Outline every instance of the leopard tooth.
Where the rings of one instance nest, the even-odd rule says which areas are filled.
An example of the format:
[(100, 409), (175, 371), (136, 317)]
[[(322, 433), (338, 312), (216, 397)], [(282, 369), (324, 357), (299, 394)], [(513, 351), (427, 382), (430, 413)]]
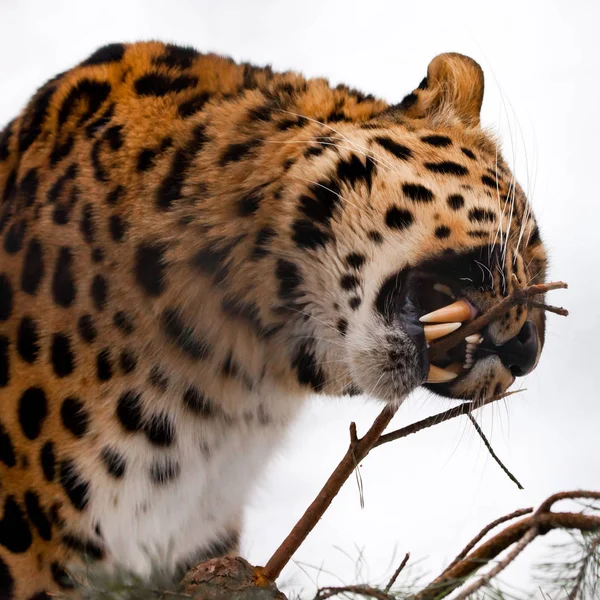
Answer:
[(457, 374), (442, 368), (436, 366), (431, 363), (429, 370), (427, 381), (427, 383), (443, 383), (448, 382), (454, 379), (458, 376)]
[(480, 343), (483, 339), (483, 337), (478, 333), (476, 333), (466, 337), (465, 340), (468, 344), (474, 344), (476, 345)]
[(420, 322), (429, 323), (439, 323), (454, 322), (458, 321), (462, 322), (467, 320), (471, 317), (472, 311), (471, 306), (466, 300), (458, 300), (458, 301), (429, 313), (419, 318)]
[(431, 341), (445, 336), (461, 327), (462, 323), (458, 322), (451, 323), (443, 323), (431, 325), (424, 325), (424, 331), (425, 337), (427, 341)]

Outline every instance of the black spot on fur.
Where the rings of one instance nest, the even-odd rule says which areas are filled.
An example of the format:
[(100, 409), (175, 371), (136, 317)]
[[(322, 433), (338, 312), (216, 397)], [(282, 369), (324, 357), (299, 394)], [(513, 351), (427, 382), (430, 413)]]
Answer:
[(50, 166), (55, 167), (58, 163), (69, 155), (73, 148), (75, 139), (73, 134), (71, 132), (67, 137), (64, 142), (60, 143), (61, 142), (56, 141), (54, 146), (50, 155)]
[(37, 530), (41, 538), (48, 541), (52, 538), (51, 524), (49, 520), (41, 506), (38, 494), (30, 490), (29, 490), (24, 494), (25, 505), (28, 517), (31, 522)]
[(348, 267), (356, 269), (360, 269), (366, 261), (365, 255), (356, 252), (352, 252), (346, 256), (345, 261)]
[(125, 193), (125, 189), (123, 185), (118, 185), (106, 195), (106, 203), (112, 206), (116, 205), (119, 200), (123, 197)]
[(11, 316), (13, 305), (13, 293), (11, 283), (7, 276), (4, 274), (0, 274), (0, 321), (5, 321)]
[(108, 292), (108, 284), (105, 278), (101, 275), (96, 275), (92, 281), (90, 291), (93, 302), (95, 306), (98, 311), (102, 311), (106, 305), (107, 298)]
[(349, 274), (345, 274), (347, 275), (343, 275), (340, 281), (340, 285), (342, 289), (347, 291), (356, 289), (360, 285), (360, 281), (355, 275)]
[(14, 496), (10, 495), (6, 497), (4, 504), (3, 518), (0, 522), (0, 544), (13, 553), (24, 553), (29, 549), (33, 541), (31, 532), (29, 526), (21, 508), (17, 502)]
[(483, 184), (495, 190), (497, 190), (499, 186), (498, 182), (496, 179), (491, 177), (487, 175), (482, 175), (481, 180)]
[(39, 338), (36, 321), (26, 315), (20, 322), (17, 335), (17, 349), (21, 357), (25, 362), (34, 363), (37, 358), (39, 350)]
[(145, 241), (139, 244), (136, 250), (134, 273), (138, 284), (150, 297), (158, 297), (163, 293), (166, 287), (165, 282), (165, 273), (164, 254), (166, 250), (166, 245), (162, 243)]
[(53, 442), (47, 441), (41, 449), (40, 454), (40, 462), (45, 480), (48, 482), (53, 482), (55, 475), (55, 455)]
[(81, 67), (118, 62), (122, 59), (125, 52), (125, 44), (113, 43), (104, 46), (95, 51), (92, 55), (80, 64)]
[(113, 322), (118, 329), (125, 335), (130, 335), (134, 330), (133, 320), (131, 316), (124, 311), (117, 311), (113, 316)]
[(160, 65), (175, 69), (187, 69), (191, 67), (195, 58), (199, 56), (199, 52), (191, 47), (178, 46), (171, 44), (166, 44), (164, 53), (152, 60), (153, 64), (159, 66)]
[(21, 250), (22, 248), (27, 225), (25, 220), (19, 220), (12, 223), (10, 227), (7, 231), (4, 237), (4, 249), (7, 254), (15, 254)]
[(261, 186), (251, 190), (241, 197), (238, 203), (238, 214), (242, 217), (246, 217), (254, 215), (258, 210), (263, 197), (263, 188)]
[(9, 349), (10, 343), (8, 338), (4, 335), (0, 335), (0, 387), (5, 387), (8, 385), (10, 378), (10, 366)]
[(96, 360), (96, 368), (97, 376), (98, 380), (102, 382), (110, 380), (112, 376), (112, 365), (111, 361), (110, 352), (108, 349), (104, 349), (98, 353)]
[(53, 334), (51, 349), (51, 360), (54, 371), (57, 377), (65, 377), (71, 374), (74, 369), (74, 358), (69, 337), (65, 334), (61, 333)]
[(60, 483), (75, 509), (82, 511), (86, 508), (88, 501), (89, 483), (83, 479), (77, 471), (74, 461), (70, 460), (63, 460), (59, 466), (59, 475)]
[(458, 176), (464, 176), (468, 174), (468, 169), (462, 165), (459, 164), (452, 161), (443, 161), (438, 163), (429, 162), (424, 164), (425, 168), (435, 173), (446, 174)]
[(136, 367), (137, 363), (137, 359), (135, 355), (131, 350), (125, 349), (120, 354), (119, 361), (121, 369), (124, 374), (128, 374), (134, 371)]
[[(2, 202), (7, 203), (9, 199), (13, 198), (16, 192), (16, 171), (14, 168), (9, 174), (6, 180), (4, 189), (2, 195)], [(12, 214), (8, 206), (5, 213), (3, 219), (9, 219)], [(1, 227), (4, 227), (6, 221), (4, 220)]]
[(141, 430), (143, 426), (142, 418), (141, 395), (133, 391), (126, 391), (119, 398), (116, 411), (117, 416), (124, 429), (130, 432), (136, 432)]
[(144, 430), (146, 436), (151, 443), (157, 446), (168, 447), (172, 445), (175, 438), (174, 427), (169, 417), (165, 414), (159, 414), (151, 417), (145, 425)]
[(78, 173), (78, 167), (76, 163), (72, 163), (66, 170), (56, 181), (48, 191), (46, 197), (48, 203), (54, 204), (62, 198), (64, 189), (69, 181), (73, 181), (76, 177)]
[(181, 470), (179, 463), (169, 458), (166, 458), (160, 461), (156, 461), (151, 465), (150, 472), (150, 480), (157, 485), (164, 485), (178, 478)]
[(78, 109), (85, 107), (85, 111), (81, 113), (77, 123), (81, 125), (91, 118), (97, 111), (110, 94), (111, 88), (110, 83), (95, 80), (85, 79), (81, 79), (77, 83), (69, 92), (62, 103), (58, 113), (58, 125), (59, 131), (72, 114)]
[(295, 352), (292, 362), (292, 367), (297, 370), (297, 378), (299, 383), (305, 385), (310, 385), (316, 391), (321, 390), (325, 384), (325, 378), (323, 373), (318, 365), (313, 349), (309, 343), (305, 343), (298, 347)]
[(39, 183), (38, 168), (30, 168), (19, 184), (19, 192), (26, 208), (33, 206), (36, 201), (39, 187)]
[(473, 160), (476, 160), (476, 156), (475, 155), (470, 149), (463, 147), (462, 146), (461, 150), (466, 156)]
[(210, 93), (204, 92), (195, 96), (179, 105), (178, 110), (179, 115), (183, 118), (187, 118), (201, 111), (206, 103), (210, 100)]
[(269, 251), (266, 247), (270, 242), (276, 235), (276, 231), (270, 226), (265, 226), (259, 230), (256, 236), (255, 243), (251, 257), (252, 259), (257, 260), (264, 257), (268, 255)]
[(19, 422), (24, 435), (30, 440), (36, 439), (40, 434), (43, 425), (48, 413), (48, 404), (46, 396), (43, 389), (39, 387), (29, 387), (24, 391), (19, 400), (18, 411)]
[(51, 563), (50, 568), (53, 580), (61, 589), (72, 589), (75, 587), (71, 579), (65, 570), (58, 562), (55, 561)]
[(46, 119), (50, 101), (55, 91), (55, 86), (49, 86), (39, 92), (27, 108), (19, 134), (19, 153), (24, 153), (36, 140), (40, 136), (43, 124)]
[(29, 243), (25, 255), (21, 277), (21, 287), (24, 292), (31, 295), (35, 295), (43, 278), (45, 269), (44, 264), (42, 246), (37, 238), (32, 238)]
[(341, 336), (345, 338), (349, 324), (346, 318), (340, 318), (337, 323), (337, 329)]
[(261, 141), (257, 139), (239, 143), (233, 143), (226, 147), (220, 159), (219, 164), (223, 167), (232, 162), (238, 162), (247, 156), (252, 149), (260, 145)]
[(441, 147), (446, 147), (452, 145), (452, 141), (449, 137), (441, 135), (428, 135), (430, 136), (425, 136), (421, 138), (421, 142), (422, 141), (432, 146)]
[(350, 298), (348, 302), (349, 307), (353, 310), (357, 310), (360, 306), (362, 302), (361, 298), (357, 296)]
[(183, 401), (187, 408), (196, 414), (205, 417), (211, 417), (215, 415), (215, 409), (211, 401), (206, 398), (196, 387), (191, 386), (184, 392)]
[(435, 236), (439, 239), (444, 239), (449, 237), (451, 233), (450, 227), (446, 226), (438, 226), (435, 230)]
[(184, 147), (177, 150), (173, 156), (170, 169), (157, 190), (156, 195), (156, 206), (159, 210), (164, 211), (170, 209), (173, 203), (181, 198), (182, 194), (182, 187), (185, 181), (186, 173), (191, 166), (195, 157), (201, 150), (208, 140), (206, 133), (206, 129), (204, 125), (200, 124), (194, 128), (192, 138)]
[(148, 379), (149, 383), (154, 387), (162, 392), (166, 392), (168, 388), (169, 379), (161, 368), (155, 365), (151, 368)]
[(140, 77), (134, 83), (135, 92), (140, 96), (147, 96), (162, 97), (171, 93), (178, 93), (197, 86), (198, 84), (198, 77), (183, 75), (176, 77), (172, 77), (157, 73), (150, 73)]
[(122, 147), (123, 143), (123, 138), (122, 134), (123, 126), (121, 125), (116, 125), (107, 129), (104, 134), (103, 137), (108, 143), (111, 150), (116, 151)]
[(126, 467), (126, 460), (121, 454), (112, 449), (105, 447), (102, 451), (100, 456), (109, 474), (116, 479), (120, 479), (125, 475)]
[(490, 232), (485, 230), (468, 230), (467, 233), (470, 236), (476, 238), (487, 238), (490, 236)]
[(89, 415), (82, 402), (77, 398), (72, 396), (67, 398), (62, 402), (60, 413), (63, 426), (71, 432), (75, 437), (80, 438), (84, 436), (87, 432), (89, 427)]
[(357, 155), (353, 154), (347, 160), (338, 162), (337, 173), (337, 177), (341, 182), (345, 182), (348, 186), (353, 187), (359, 182), (363, 182), (369, 191), (371, 190), (373, 174), (375, 170), (375, 163), (372, 158), (367, 155), (365, 165)]
[(87, 138), (91, 139), (103, 128), (110, 122), (114, 115), (115, 104), (113, 103), (108, 106), (108, 107), (101, 115), (101, 116), (91, 122), (86, 126), (85, 131)]
[(447, 201), (448, 205), (451, 209), (455, 211), (460, 210), (464, 206), (465, 202), (464, 197), (459, 194), (453, 194), (448, 197)]
[(92, 205), (88, 203), (82, 207), (82, 212), (80, 224), (80, 230), (86, 242), (90, 244), (93, 243), (95, 236), (95, 231), (96, 229), (94, 219), (94, 213)]
[(0, 134), (0, 162), (6, 161), (10, 155), (10, 151), (9, 147), (11, 138), (13, 133), (13, 129), (14, 121), (11, 121)]
[(9, 434), (3, 425), (0, 422), (0, 461), (8, 467), (14, 467), (16, 463), (15, 451)]
[(149, 148), (143, 148), (139, 153), (137, 159), (136, 170), (139, 172), (144, 172), (149, 170), (153, 166), (155, 158), (157, 154), (156, 150)]
[(193, 360), (200, 360), (206, 358), (210, 353), (210, 348), (206, 341), (197, 338), (193, 329), (185, 325), (177, 311), (173, 309), (166, 309), (162, 314), (161, 320), (163, 329), (168, 338), (178, 346), (180, 350)]
[(415, 202), (426, 203), (432, 202), (434, 198), (434, 194), (427, 188), (419, 184), (403, 184), (402, 189), (404, 194), (411, 200)]
[(527, 242), (527, 246), (530, 247), (534, 246), (540, 243), (541, 242), (541, 238), (539, 228), (536, 224)]
[(90, 344), (96, 339), (97, 335), (97, 330), (92, 319), (91, 315), (85, 314), (79, 318), (78, 323), (78, 331), (80, 336), (86, 343)]
[(297, 299), (300, 295), (299, 288), (303, 282), (303, 277), (297, 265), (289, 261), (280, 258), (277, 262), (275, 275), (279, 282), (279, 286), (278, 295), (282, 300), (289, 301)]
[(65, 308), (70, 307), (74, 300), (76, 295), (76, 288), (73, 275), (73, 254), (70, 248), (66, 247), (61, 247), (56, 260), (52, 283), (52, 290), (54, 302), (58, 305)]
[(496, 220), (496, 214), (492, 211), (486, 209), (474, 208), (469, 211), (468, 215), (470, 221), (480, 223), (485, 222), (494, 223)]
[(242, 235), (225, 242), (216, 241), (200, 250), (192, 257), (191, 261), (192, 265), (202, 273), (213, 277), (216, 283), (221, 283), (227, 275), (228, 271), (227, 262), (234, 247), (243, 239)]
[(306, 248), (315, 249), (319, 247), (324, 247), (331, 238), (331, 235), (319, 228), (308, 219), (297, 219), (292, 225), (293, 234), (292, 238), (299, 248)]
[(386, 225), (392, 229), (403, 230), (409, 228), (413, 222), (413, 215), (409, 210), (403, 209), (393, 206), (386, 211)]
[(413, 155), (412, 151), (407, 147), (394, 141), (390, 137), (386, 136), (378, 136), (373, 140), (399, 159), (405, 161), (411, 158)]

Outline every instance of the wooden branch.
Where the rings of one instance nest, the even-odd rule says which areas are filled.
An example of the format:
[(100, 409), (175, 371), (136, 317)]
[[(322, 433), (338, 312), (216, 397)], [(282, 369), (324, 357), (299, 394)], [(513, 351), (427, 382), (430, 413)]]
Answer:
[(345, 482), (355, 469), (356, 464), (365, 458), (393, 417), (400, 405), (399, 404), (386, 406), (377, 417), (367, 433), (361, 438), (353, 438), (345, 455), (311, 504), (286, 538), (272, 556), (262, 570), (262, 576), (270, 581), (274, 581), (280, 575), (281, 571), (321, 518)]
[(509, 479), (515, 483), (519, 489), (523, 490), (524, 488), (520, 482), (517, 479), (502, 462), (493, 449), (489, 441), (481, 428), (474, 418), (469, 412), (468, 417), (475, 429), (478, 434), (481, 438), (486, 448), (492, 457), (497, 463), (505, 474), (509, 477)]
[(319, 589), (313, 600), (323, 600), (342, 594), (346, 594), (350, 593), (354, 595), (360, 595), (367, 598), (371, 598), (377, 600), (395, 600), (395, 597), (385, 592), (367, 585), (349, 585), (351, 586), (327, 587)]
[[(600, 530), (600, 516), (593, 516), (580, 513), (557, 513), (549, 512), (549, 507), (554, 502), (561, 499), (596, 498), (600, 497), (600, 492), (575, 491), (558, 494), (547, 499), (534, 514), (508, 527), (449, 567), (423, 590), (415, 595), (411, 600), (438, 600), (445, 597), (457, 588), (464, 584), (466, 578), (492, 560), (512, 545), (521, 542), (526, 535), (528, 540), (520, 547), (519, 552), (538, 535), (543, 535), (553, 529), (576, 529), (586, 532), (596, 531)], [(535, 535), (527, 535), (531, 530), (535, 531)], [(503, 569), (509, 562), (502, 561)]]
[[(521, 288), (516, 290), (493, 307), (472, 321), (466, 323), (456, 331), (445, 337), (431, 343), (429, 347), (429, 358), (433, 362), (440, 359), (449, 350), (464, 340), (464, 338), (480, 331), (492, 322), (510, 310), (514, 305), (531, 302), (530, 298), (534, 296), (558, 289), (565, 289), (569, 286), (563, 282), (552, 282), (547, 284), (539, 284)], [(564, 309), (559, 309), (555, 307), (551, 307), (553, 312), (567, 316), (568, 312)], [(545, 304), (538, 303), (540, 307), (545, 307)]]

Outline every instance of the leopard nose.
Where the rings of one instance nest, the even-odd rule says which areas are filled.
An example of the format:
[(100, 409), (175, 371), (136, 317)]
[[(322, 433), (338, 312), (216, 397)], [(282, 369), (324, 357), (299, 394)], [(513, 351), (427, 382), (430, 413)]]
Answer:
[(515, 377), (520, 377), (525, 375), (532, 371), (536, 363), (539, 345), (537, 327), (530, 321), (526, 321), (518, 335), (513, 338), (503, 345), (498, 347), (497, 354), (506, 368), (510, 370)]

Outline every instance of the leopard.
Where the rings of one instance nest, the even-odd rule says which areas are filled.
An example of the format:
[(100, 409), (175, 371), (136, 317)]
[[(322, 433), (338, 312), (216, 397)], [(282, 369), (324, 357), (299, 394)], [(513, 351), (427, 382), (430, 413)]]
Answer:
[(480, 125), (485, 76), (477, 61), (457, 53), (438, 54), (430, 63), (423, 81), (395, 104), (344, 85), (252, 64), (174, 44), (152, 41), (109, 44), (43, 85), (0, 136), (0, 598), (42, 600), (56, 594), (78, 597), (74, 571), (112, 574), (126, 570), (147, 581), (156, 565), (175, 579), (200, 560), (238, 553), (245, 506), (252, 491), (298, 414), (312, 396), (345, 397), (363, 394), (386, 405), (397, 405), (419, 387), (446, 398), (475, 401), (500, 394), (537, 365), (544, 342), (545, 318), (538, 302), (520, 304), (431, 363), (429, 342), (455, 331), (520, 287), (546, 281), (547, 255), (532, 208), (506, 161), (494, 133)]

